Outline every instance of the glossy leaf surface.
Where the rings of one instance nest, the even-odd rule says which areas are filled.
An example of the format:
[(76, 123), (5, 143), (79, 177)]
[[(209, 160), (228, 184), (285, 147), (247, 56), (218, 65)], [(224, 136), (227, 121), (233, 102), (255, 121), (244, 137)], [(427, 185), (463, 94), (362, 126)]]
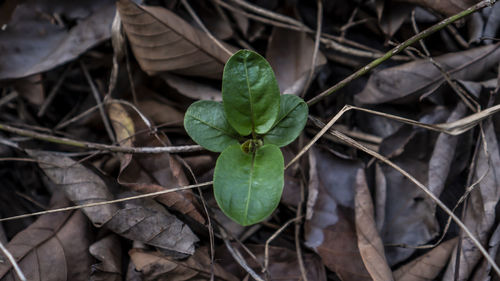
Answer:
[(228, 121), (235, 130), (243, 136), (249, 135), (252, 131), (258, 134), (263, 134), (269, 131), (278, 117), (280, 98), (279, 88), (275, 76), (271, 67), (267, 61), (257, 53), (247, 50), (240, 50), (231, 57), (227, 62), (224, 69), (222, 85), (222, 92), (224, 108)]
[(284, 162), (282, 154), (279, 148), (274, 145), (265, 145), (258, 148), (255, 153), (246, 153), (241, 150), (240, 145), (232, 145), (222, 152), (217, 161), (214, 176), (214, 193), (216, 201), (223, 212), (229, 217), (243, 226), (254, 224), (263, 220), (271, 214), (277, 206), (280, 200), (284, 183)]
[(197, 143), (209, 150), (216, 152), (222, 152), (227, 147), (234, 144), (238, 144), (238, 134), (229, 124), (225, 116), (224, 109), (221, 103), (213, 101), (204, 101), (198, 101), (192, 104), (185, 113), (184, 122), (185, 129), (191, 138)]
[(307, 121), (308, 111), (308, 106), (302, 99), (294, 95), (282, 95), (280, 101), (280, 110), (277, 121), (271, 130), (263, 137), (264, 143), (277, 145), (279, 147), (285, 146), (287, 145), (297, 138), (303, 129)]

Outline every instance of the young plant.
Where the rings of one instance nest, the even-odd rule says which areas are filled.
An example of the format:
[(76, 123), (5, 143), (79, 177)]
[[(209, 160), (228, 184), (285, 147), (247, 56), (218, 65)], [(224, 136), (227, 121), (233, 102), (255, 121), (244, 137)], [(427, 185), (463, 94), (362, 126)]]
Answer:
[(212, 152), (222, 152), (217, 160), (214, 175), (214, 195), (219, 206), (226, 215), (238, 223), (245, 226), (260, 222), (270, 215), (276, 208), (280, 200), (284, 183), (284, 163), (283, 156), (279, 148), (290, 143), (300, 134), (307, 120), (308, 110), (307, 104), (299, 97), (292, 95), (280, 95), (279, 88), (273, 70), (265, 59), (257, 53), (247, 50), (240, 50), (227, 61), (223, 72), (222, 91), (223, 103), (212, 101), (198, 101), (192, 104), (185, 113), (184, 126), (191, 139)]

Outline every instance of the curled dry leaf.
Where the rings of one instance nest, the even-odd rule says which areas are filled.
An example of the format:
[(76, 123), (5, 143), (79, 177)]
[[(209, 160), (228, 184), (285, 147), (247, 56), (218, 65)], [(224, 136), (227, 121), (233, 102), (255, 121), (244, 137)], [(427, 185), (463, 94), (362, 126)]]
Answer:
[(397, 269), (394, 273), (394, 278), (398, 281), (422, 281), (435, 280), (440, 272), (444, 269), (452, 251), (458, 240), (459, 239), (455, 238), (442, 243), (427, 253), (413, 260)]
[[(129, 0), (119, 0), (116, 5), (120, 14), (124, 28), (135, 56), (142, 69), (151, 75), (157, 74), (167, 71), (172, 71), (179, 74), (217, 79), (221, 79), (224, 65), (230, 55), (217, 45), (208, 35), (192, 26), (174, 13), (165, 8), (139, 5)], [(225, 46), (233, 51), (233, 47)]]
[[(114, 204), (109, 204), (82, 209), (96, 227), (105, 226), (114, 232), (129, 239), (138, 241), (182, 254), (194, 254), (194, 244), (199, 240), (187, 226), (173, 215), (169, 213), (160, 205), (151, 200), (134, 200), (121, 204), (121, 208)], [(104, 181), (94, 172), (69, 158), (56, 155), (47, 152), (29, 150), (25, 151), (33, 158), (40, 161), (39, 165), (52, 182), (56, 183), (69, 199), (78, 205), (114, 199)]]
[[(487, 149), (487, 156), (485, 153), (485, 147), (481, 144), (477, 161), (474, 172), (473, 182), (482, 179), (470, 195), (466, 212), (463, 220), (465, 225), (469, 228), (478, 240), (483, 244), (487, 243), (491, 229), (495, 221), (495, 211), (497, 203), (500, 198), (500, 168), (500, 152), (493, 124), (491, 120), (486, 120), (483, 125), (485, 138)], [(459, 280), (467, 280), (481, 258), (481, 254), (468, 237), (464, 237), (462, 241), (462, 247), (460, 255)], [(445, 278), (453, 278), (455, 270), (455, 258), (452, 258), (446, 271)], [(453, 257), (457, 256), (455, 248)]]
[[(207, 248), (198, 248), (194, 255), (185, 260), (178, 260), (158, 252), (150, 251), (134, 248), (129, 253), (131, 260), (135, 266), (136, 270), (142, 274), (143, 280), (209, 280), (211, 273), (211, 263)], [(222, 267), (216, 263), (213, 265), (215, 280), (236, 281), (240, 279), (229, 273)]]
[(114, 234), (110, 234), (97, 241), (90, 246), (89, 251), (92, 256), (99, 261), (99, 263), (92, 265), (92, 272), (90, 280), (95, 281), (103, 281), (107, 280), (112, 281), (118, 281), (122, 280), (122, 272), (121, 268), (122, 258), (122, 251), (120, 242), (118, 237)]
[[(382, 70), (371, 75), (363, 91), (355, 95), (355, 103), (360, 104), (379, 104), (389, 102), (401, 102), (408, 99), (414, 100), (422, 95), (435, 92), (445, 81), (440, 71), (428, 60), (422, 59)], [(500, 59), (500, 44), (496, 44), (476, 48), (460, 52), (446, 54), (435, 58), (454, 79), (471, 80), (482, 78), (484, 73), (492, 68)]]
[[(166, 153), (160, 154), (152, 154), (134, 155), (130, 154), (122, 155), (120, 157), (121, 166), (118, 178), (119, 183), (141, 193), (148, 193), (190, 184), (189, 183), (180, 164), (176, 159)], [(160, 146), (165, 145), (153, 136), (147, 133), (148, 129), (140, 119), (133, 120), (128, 113), (120, 104), (114, 103), (108, 109), (109, 116), (116, 134), (118, 142), (125, 146), (132, 146), (132, 140), (135, 139), (135, 146)], [(155, 200), (172, 208), (177, 211), (190, 216), (199, 222), (204, 224), (205, 220), (193, 203), (196, 200), (191, 190), (185, 190), (166, 194), (155, 197)], [(141, 131), (145, 133), (135, 135), (136, 131)]]
[(385, 256), (383, 244), (376, 227), (374, 216), (374, 210), (371, 196), (366, 181), (365, 175), (363, 170), (359, 169), (356, 176), (355, 214), (356, 222), (356, 231), (359, 250), (364, 263), (373, 280), (378, 281), (386, 281), (393, 280), (392, 272), (387, 263)]
[(343, 280), (372, 280), (362, 260), (358, 247), (354, 219), (354, 193), (356, 181), (356, 172), (362, 167), (359, 162), (341, 159), (331, 154), (319, 153), (312, 148), (309, 153), (314, 153), (317, 170), (317, 179), (311, 179), (309, 184), (317, 184), (317, 200), (308, 200), (308, 211), (312, 213), (310, 220), (306, 220), (305, 227), (305, 233), (306, 245), (315, 250), (321, 257), (325, 266), (336, 273)]
[(95, 45), (109, 38), (115, 7), (112, 1), (104, 1), (93, 3), (99, 7), (85, 19), (69, 30), (65, 30), (52, 23), (50, 18), (42, 16), (41, 12), (37, 12), (37, 1), (29, 1), (17, 7), (5, 31), (0, 32), (0, 50), (2, 50), (2, 58), (0, 62), (0, 80), (7, 79), (19, 78), (43, 72), (74, 59)]
[[(93, 237), (86, 217), (79, 211), (70, 211), (43, 215), (27, 228), (16, 235), (6, 247), (16, 260), (28, 280), (47, 280), (64, 281), (68, 280), (83, 281), (89, 280), (90, 274), (89, 269), (93, 260), (87, 251)], [(0, 280), (18, 280), (9, 262), (1, 262), (0, 267)], [(52, 208), (68, 207), (69, 202), (61, 192), (55, 192), (50, 203)], [(7, 260), (4, 256), (0, 255), (2, 260)]]

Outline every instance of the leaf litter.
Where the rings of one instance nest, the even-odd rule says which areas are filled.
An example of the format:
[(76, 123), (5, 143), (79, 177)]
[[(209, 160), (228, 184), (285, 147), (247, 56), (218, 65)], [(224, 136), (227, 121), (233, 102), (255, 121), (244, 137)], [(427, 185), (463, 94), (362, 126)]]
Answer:
[[(451, 209), (458, 205), (455, 213), (491, 256), (498, 261), (498, 226), (496, 208), (498, 201), (498, 117), (499, 37), (498, 3), (424, 38), (430, 57), (416, 43), (394, 60), (388, 59), (380, 66), (309, 108), (310, 121), (299, 139), (283, 150), (286, 164), (284, 193), (279, 207), (267, 220), (250, 227), (235, 227), (220, 211), (210, 195), (213, 189), (169, 191), (195, 183), (210, 184), (217, 153), (185, 149), (179, 154), (122, 153), (116, 147), (138, 150), (147, 147), (181, 147), (193, 144), (181, 124), (188, 105), (197, 100), (221, 100), (222, 68), (231, 54), (239, 49), (252, 49), (267, 57), (277, 76), (281, 94), (305, 94), (305, 100), (310, 100), (373, 58), (413, 35), (412, 19), (422, 28), (436, 25), (439, 20), (467, 9), (479, 1), (353, 1), (341, 0), (324, 3), (321, 40), (316, 62), (312, 65), (317, 17), (316, 1), (250, 2), (239, 0), (193, 3), (193, 15), (182, 2), (162, 3), (148, 1), (140, 5), (127, 0), (111, 1), (27, 1), (13, 6), (10, 1), (0, 4), (3, 25), (0, 35), (0, 169), (6, 192), (2, 195), (1, 218), (74, 205), (97, 203), (101, 205), (70, 211), (45, 214), (34, 220), (1, 221), (1, 240), (29, 280), (245, 280), (453, 280), (484, 280), (496, 278), (495, 269), (461, 227), (454, 223), (447, 227), (448, 215), (414, 183), (416, 179)], [(315, 130), (346, 104), (362, 106), (345, 108), (335, 121), (348, 135), (376, 150), (415, 178), (410, 179), (374, 153), (370, 153), (334, 130), (323, 138), (315, 138)], [(104, 116), (90, 110), (96, 103), (83, 73), (68, 64), (83, 61), (107, 109)], [(0, 280), (12, 280), (18, 277), (2, 253)], [(74, 145), (85, 142), (108, 144), (107, 152)], [(112, 48), (109, 39), (122, 31), (126, 39), (119, 48)], [(446, 81), (444, 73), (466, 94), (462, 99)], [(119, 13), (122, 29), (110, 29), (114, 13)], [(126, 199), (136, 195), (170, 191), (152, 198)], [(295, 159), (313, 138), (314, 144), (306, 157)], [(104, 126), (103, 117), (111, 121), (114, 144)], [(242, 254), (237, 262), (223, 244)], [(292, 220), (297, 227), (276, 231)], [(264, 251), (264, 244), (273, 236), (269, 252)], [(110, 89), (112, 67), (117, 83)], [(121, 203), (105, 204), (101, 202), (124, 198)], [(27, 161), (36, 161), (36, 165), (17, 165)], [(306, 85), (309, 73), (314, 73), (312, 82)], [(265, 260), (269, 265), (266, 272), (262, 271)], [(212, 230), (217, 238), (209, 239)], [(57, 126), (75, 118), (63, 127)]]

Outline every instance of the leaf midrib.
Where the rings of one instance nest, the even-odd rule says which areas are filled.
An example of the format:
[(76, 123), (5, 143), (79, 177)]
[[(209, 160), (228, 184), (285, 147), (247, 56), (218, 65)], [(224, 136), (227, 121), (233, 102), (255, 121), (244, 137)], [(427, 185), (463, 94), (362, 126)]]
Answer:
[(254, 115), (253, 108), (252, 92), (251, 94), (250, 85), (248, 72), (247, 65), (247, 58), (244, 58), (243, 62), (244, 62), (245, 75), (245, 79), (247, 84), (248, 92), (250, 103), (250, 109), (251, 123), (252, 129), (251, 127), (252, 133), (253, 135), (255, 131)]
[(248, 212), (250, 200), (252, 185), (253, 180), (254, 166), (255, 158), (257, 151), (256, 151), (252, 153), (252, 156), (250, 169), (248, 186), (247, 197), (244, 214), (245, 225), (246, 224), (248, 223)]

